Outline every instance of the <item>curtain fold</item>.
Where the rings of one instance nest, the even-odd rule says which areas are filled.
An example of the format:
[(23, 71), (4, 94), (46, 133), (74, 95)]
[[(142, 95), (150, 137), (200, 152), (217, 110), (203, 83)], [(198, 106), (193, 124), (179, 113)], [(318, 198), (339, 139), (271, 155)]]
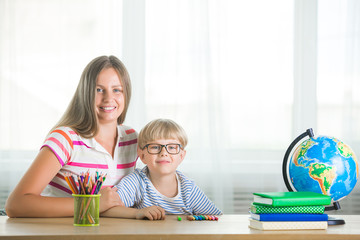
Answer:
[[(360, 3), (356, 0), (320, 0), (316, 1), (260, 0), (247, 1), (243, 0), (104, 0), (80, 0), (73, 2), (58, 0), (47, 1), (35, 0), (0, 0), (0, 106), (0, 194), (0, 208), (2, 208), (6, 197), (34, 158), (48, 131), (57, 121), (67, 106), (74, 92), (82, 70), (89, 61), (99, 55), (115, 55), (122, 59), (129, 71), (133, 84), (133, 97), (125, 124), (133, 127), (138, 131), (153, 118), (171, 118), (183, 126), (189, 137), (186, 157), (179, 169), (195, 181), (224, 213), (247, 213), (254, 191), (286, 191), (281, 172), (282, 160), (288, 146), (294, 138), (307, 129), (301, 129), (309, 122), (316, 122), (315, 134), (330, 135), (346, 141), (360, 158), (360, 96), (357, 92), (360, 87), (360, 26)], [(358, 185), (354, 194), (341, 202), (344, 213), (354, 214), (354, 199), (360, 198)], [(314, 41), (317, 47), (309, 53), (308, 43)], [(313, 92), (310, 99), (307, 89), (311, 85)], [(315, 76), (311, 80), (303, 81), (306, 76)], [(311, 58), (314, 64), (309, 64), (305, 57)], [(305, 60), (302, 65), (295, 59)]]
[[(279, 174), (283, 150), (290, 138), (292, 93), (293, 3), (288, 1), (254, 1), (250, 2), (240, 1), (173, 1), (157, 0), (146, 3), (146, 50), (145, 99), (146, 121), (158, 117), (166, 117), (171, 118), (183, 125), (189, 136), (189, 143), (187, 156), (180, 168), (198, 183), (211, 198), (224, 212), (247, 211), (251, 196), (251, 191), (258, 191), (268, 189), (279, 190), (284, 188)], [(159, 11), (160, 7), (167, 11)]]

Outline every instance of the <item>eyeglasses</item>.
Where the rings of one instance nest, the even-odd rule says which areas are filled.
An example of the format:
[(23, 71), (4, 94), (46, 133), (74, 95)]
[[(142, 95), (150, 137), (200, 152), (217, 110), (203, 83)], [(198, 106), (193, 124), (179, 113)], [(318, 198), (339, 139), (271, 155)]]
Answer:
[(146, 148), (149, 154), (157, 154), (161, 153), (163, 147), (165, 147), (166, 150), (169, 154), (174, 155), (178, 154), (182, 148), (181, 144), (168, 144), (164, 145), (158, 144), (146, 144), (142, 149), (142, 150)]

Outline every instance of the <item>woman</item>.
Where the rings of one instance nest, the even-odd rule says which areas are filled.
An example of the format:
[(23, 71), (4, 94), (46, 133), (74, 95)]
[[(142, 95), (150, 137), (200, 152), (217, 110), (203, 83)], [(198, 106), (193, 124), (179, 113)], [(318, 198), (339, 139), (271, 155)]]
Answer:
[(48, 135), (39, 153), (30, 167), (8, 198), (5, 206), (8, 217), (60, 217), (73, 216), (74, 206), (70, 188), (64, 178), (65, 174), (69, 173), (79, 175), (89, 170), (92, 175), (97, 171), (108, 175), (101, 191), (100, 213), (122, 203), (115, 190), (110, 188), (119, 182), (121, 178), (134, 170), (137, 157), (136, 151), (137, 143), (137, 133), (132, 128), (122, 125), (125, 119), (131, 96), (131, 83), (127, 70), (121, 61), (113, 56), (101, 56), (91, 61), (84, 70), (76, 91), (66, 111), (60, 120)]

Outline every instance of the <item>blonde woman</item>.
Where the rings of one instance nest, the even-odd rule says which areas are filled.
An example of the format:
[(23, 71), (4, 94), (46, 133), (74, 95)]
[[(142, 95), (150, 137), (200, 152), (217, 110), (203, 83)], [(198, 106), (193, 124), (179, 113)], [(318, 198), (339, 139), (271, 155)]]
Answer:
[(37, 156), (9, 197), (6, 203), (6, 212), (9, 217), (60, 217), (73, 216), (73, 200), (70, 189), (63, 176), (69, 173), (78, 175), (88, 171), (93, 175), (97, 171), (107, 175), (101, 191), (100, 212), (122, 204), (120, 199), (113, 186), (119, 183), (120, 179), (134, 170), (137, 157), (137, 134), (135, 130), (122, 124), (125, 119), (131, 96), (131, 83), (127, 70), (121, 61), (113, 56), (100, 56), (91, 61), (84, 70), (76, 91), (67, 109), (61, 119), (49, 133)]

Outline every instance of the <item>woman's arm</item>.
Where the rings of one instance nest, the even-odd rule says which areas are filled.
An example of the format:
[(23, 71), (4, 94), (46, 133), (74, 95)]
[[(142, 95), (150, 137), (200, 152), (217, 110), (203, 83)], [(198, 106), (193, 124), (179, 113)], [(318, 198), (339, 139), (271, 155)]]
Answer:
[(61, 165), (53, 152), (47, 147), (43, 147), (27, 171), (8, 198), (5, 206), (7, 215), (10, 217), (60, 217), (73, 216), (73, 210), (74, 206), (73, 198), (68, 198), (46, 197), (40, 195), (43, 190), (58, 172), (61, 167)]
[(121, 206), (117, 206), (109, 209), (101, 214), (102, 217), (116, 217), (123, 218), (142, 219), (146, 218), (149, 220), (164, 220), (165, 218), (165, 210), (162, 208), (158, 206), (152, 206), (145, 208), (141, 209), (131, 208)]
[[(61, 165), (53, 152), (47, 147), (43, 147), (28, 170), (8, 198), (5, 206), (7, 215), (10, 217), (64, 217), (73, 216), (74, 212), (74, 201), (72, 197), (49, 197), (41, 196), (40, 194), (61, 168)], [(108, 187), (101, 190), (100, 213), (112, 207), (122, 205), (124, 205), (115, 190)]]

